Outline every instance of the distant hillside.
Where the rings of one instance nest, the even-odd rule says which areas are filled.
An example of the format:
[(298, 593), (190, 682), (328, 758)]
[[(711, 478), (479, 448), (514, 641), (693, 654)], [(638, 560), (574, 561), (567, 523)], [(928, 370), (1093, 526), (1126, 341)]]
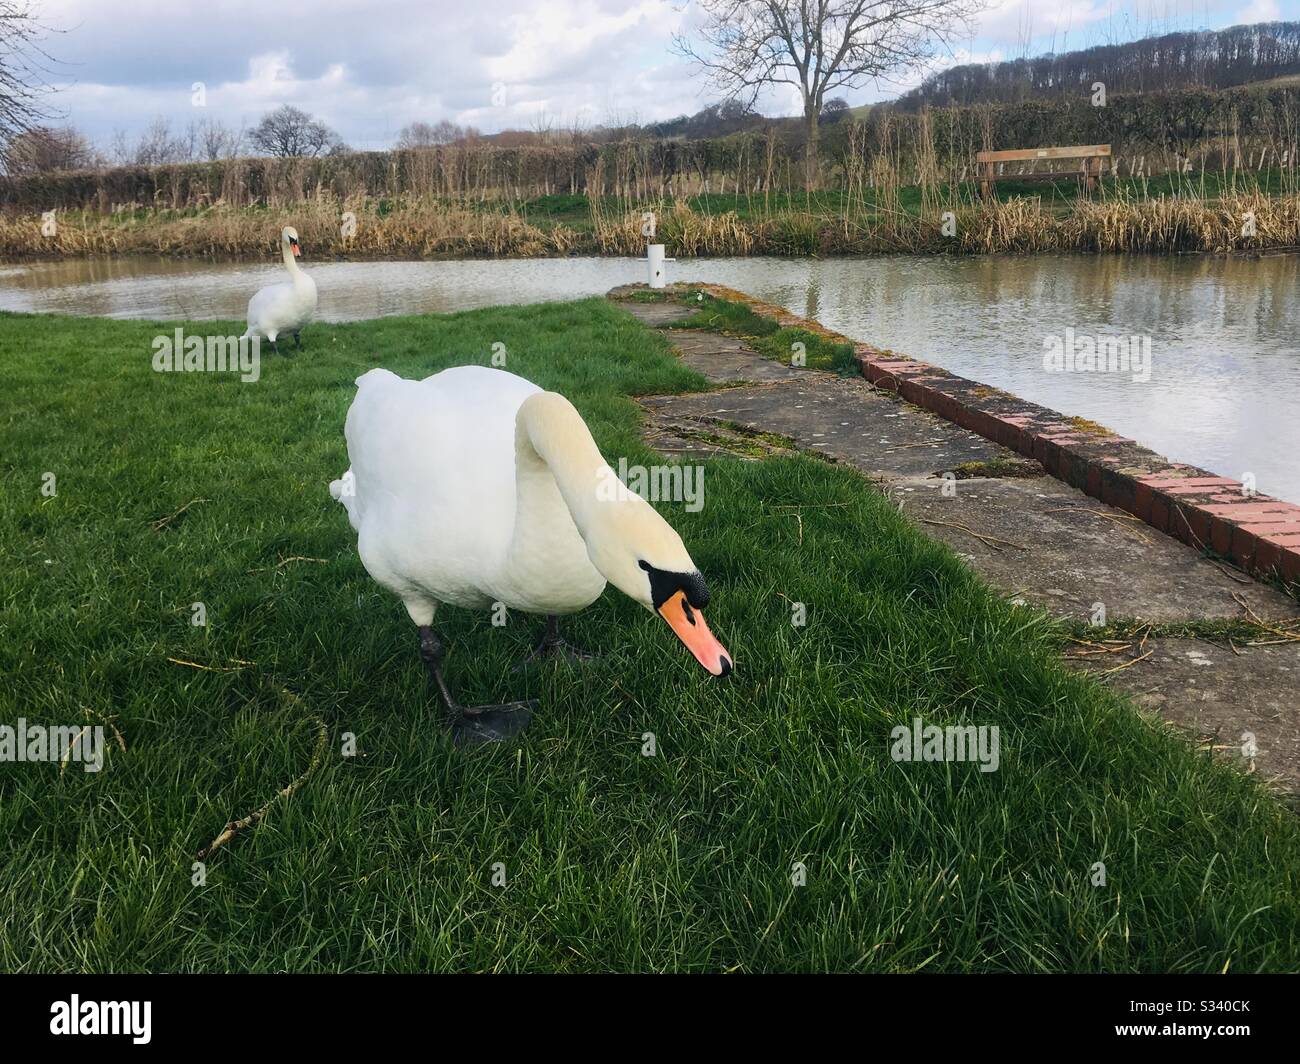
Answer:
[(999, 63), (962, 65), (940, 72), (899, 98), (896, 105), (905, 110), (916, 110), (923, 106), (967, 105), (985, 103), (1016, 103), (1031, 99), (1069, 94), (1090, 93), (1093, 82), (1102, 82), (1110, 93), (1165, 91), (1189, 88), (1231, 88), (1254, 82), (1300, 74), (1300, 22), (1275, 22), (1233, 27), (1219, 31), (1173, 33), (1120, 44)]

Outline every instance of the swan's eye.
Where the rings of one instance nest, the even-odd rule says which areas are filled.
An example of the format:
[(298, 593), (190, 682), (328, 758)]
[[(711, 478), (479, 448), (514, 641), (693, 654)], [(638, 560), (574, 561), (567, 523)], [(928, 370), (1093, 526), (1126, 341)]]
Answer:
[(708, 604), (710, 595), (703, 577), (698, 571), (686, 572), (676, 572), (659, 569), (642, 560), (637, 564), (648, 573), (653, 604), (656, 609), (660, 607), (679, 591), (683, 591), (689, 604), (697, 609), (704, 609)]

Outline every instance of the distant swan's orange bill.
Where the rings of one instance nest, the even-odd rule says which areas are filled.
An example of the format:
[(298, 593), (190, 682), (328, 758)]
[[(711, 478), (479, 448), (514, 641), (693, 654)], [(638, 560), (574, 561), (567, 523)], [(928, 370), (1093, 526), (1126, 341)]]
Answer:
[(713, 635), (705, 622), (701, 611), (690, 606), (684, 591), (678, 591), (657, 610), (704, 668), (714, 676), (725, 676), (733, 670), (732, 660), (724, 647)]

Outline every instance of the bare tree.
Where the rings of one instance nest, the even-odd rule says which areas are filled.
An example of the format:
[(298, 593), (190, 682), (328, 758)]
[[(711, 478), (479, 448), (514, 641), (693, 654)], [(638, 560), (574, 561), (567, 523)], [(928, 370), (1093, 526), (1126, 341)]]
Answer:
[(108, 156), (117, 166), (157, 166), (201, 160), (212, 161), (237, 157), (243, 145), (244, 131), (232, 129), (218, 120), (206, 117), (198, 121), (190, 121), (179, 133), (174, 133), (168, 119), (158, 115), (134, 140), (122, 129), (115, 131), (109, 143)]
[(532, 121), (532, 131), (538, 143), (545, 144), (550, 143), (554, 136), (556, 121), (553, 115), (548, 112), (547, 107), (543, 103), (534, 114)]
[(169, 119), (157, 115), (133, 143), (125, 133), (119, 130), (114, 135), (110, 150), (113, 159), (119, 165), (154, 166), (190, 161), (195, 155), (197, 136), (193, 127), (178, 135), (173, 134)]
[(212, 118), (205, 118), (197, 124), (196, 132), (198, 145), (197, 153), (201, 158), (211, 161), (234, 158), (239, 155), (246, 135), (243, 129), (235, 130)]
[(129, 166), (132, 160), (133, 150), (125, 130), (117, 127), (113, 133), (109, 143), (107, 158), (116, 166)]
[(10, 137), (4, 156), (5, 169), (12, 177), (51, 172), (94, 168), (98, 163), (98, 158), (89, 141), (78, 131), (72, 127), (58, 128), (37, 127)]
[(248, 138), (253, 147), (266, 154), (281, 157), (304, 156), (311, 157), (338, 153), (344, 148), (337, 133), (299, 108), (287, 104), (268, 113), (249, 133)]
[(816, 187), (820, 116), (828, 93), (840, 88), (854, 88), (869, 79), (884, 80), (916, 68), (971, 25), (972, 17), (985, 6), (984, 0), (698, 0), (704, 14), (700, 46), (679, 35), (674, 42), (679, 53), (701, 65), (719, 92), (752, 105), (763, 90), (782, 83), (794, 86), (801, 100), (806, 137), (806, 182), (809, 189)]
[(615, 142), (631, 138), (638, 134), (642, 129), (637, 111), (625, 112), (617, 106), (608, 106), (603, 117), (596, 130), (593, 139)]
[(53, 115), (43, 107), (42, 100), (50, 88), (46, 78), (52, 60), (41, 45), (48, 31), (38, 21), (29, 0), (0, 0), (0, 143), (6, 143), (16, 136), (39, 126)]
[(462, 127), (444, 118), (435, 124), (419, 121), (409, 124), (401, 130), (396, 146), (400, 149), (433, 147), (455, 143), (478, 136), (478, 130), (473, 127)]

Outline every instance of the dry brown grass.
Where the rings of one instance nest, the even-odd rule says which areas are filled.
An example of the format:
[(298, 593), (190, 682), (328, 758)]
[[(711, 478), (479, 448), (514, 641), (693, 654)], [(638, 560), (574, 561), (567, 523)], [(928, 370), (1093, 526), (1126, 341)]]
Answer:
[[(643, 254), (646, 241), (641, 232), (643, 210), (656, 210), (659, 218), (658, 237), (672, 254), (721, 256), (755, 254), (789, 255), (898, 253), (1027, 254), (1046, 252), (1221, 252), (1300, 248), (1300, 195), (1272, 197), (1258, 193), (1235, 193), (1218, 200), (1126, 197), (1077, 201), (1067, 212), (1054, 211), (1038, 196), (1012, 198), (1004, 202), (937, 201), (921, 217), (898, 208), (864, 209), (853, 215), (784, 210), (750, 221), (732, 214), (704, 215), (682, 204), (669, 208), (652, 204), (619, 214), (602, 214), (596, 222), (596, 248), (604, 254)], [(951, 237), (943, 232), (944, 214), (950, 210), (955, 231)]]
[[(906, 253), (1021, 254), (1057, 251), (1110, 252), (1220, 252), (1300, 248), (1300, 192), (1272, 197), (1256, 191), (1229, 193), (1218, 199), (1107, 194), (1077, 201), (1064, 211), (1035, 196), (974, 203), (956, 189), (936, 186), (926, 190), (920, 215), (902, 208), (895, 169), (884, 159), (873, 173), (874, 199), (850, 198), (841, 212), (773, 208), (746, 219), (734, 212), (706, 213), (679, 202), (594, 199), (590, 233), (557, 224), (544, 229), (509, 208), (488, 209), (423, 198), (337, 200), (327, 193), (291, 206), (267, 209), (217, 205), (194, 213), (142, 209), (59, 214), (57, 236), (42, 236), (39, 215), (0, 215), (0, 258), (147, 253), (193, 257), (256, 256), (274, 248), (282, 225), (294, 225), (313, 255), (365, 258), (536, 257), (581, 252), (616, 255), (644, 255), (643, 217), (650, 210), (658, 216), (657, 237), (673, 255), (700, 256)], [(355, 233), (343, 235), (345, 211), (355, 215)], [(949, 211), (956, 230), (952, 236), (942, 230)]]
[[(316, 256), (409, 257), (545, 256), (568, 253), (577, 243), (577, 233), (561, 225), (545, 231), (511, 211), (480, 210), (445, 205), (429, 199), (386, 201), (359, 198), (340, 202), (326, 195), (296, 205), (270, 209), (233, 208), (222, 204), (194, 213), (180, 214), (168, 211), (77, 212), (57, 215), (57, 236), (43, 236), (40, 215), (0, 215), (0, 255), (7, 257), (150, 253), (180, 256), (241, 256), (259, 254), (276, 246), (282, 226), (294, 225), (304, 243)], [(355, 215), (355, 231), (344, 236), (345, 212)]]
[(1229, 194), (1215, 201), (1165, 197), (1153, 199), (1119, 199), (1081, 203), (1066, 219), (1062, 237), (1070, 246), (1089, 251), (1147, 251), (1151, 252), (1260, 250), (1300, 247), (1300, 195), (1270, 197), (1257, 192)]

